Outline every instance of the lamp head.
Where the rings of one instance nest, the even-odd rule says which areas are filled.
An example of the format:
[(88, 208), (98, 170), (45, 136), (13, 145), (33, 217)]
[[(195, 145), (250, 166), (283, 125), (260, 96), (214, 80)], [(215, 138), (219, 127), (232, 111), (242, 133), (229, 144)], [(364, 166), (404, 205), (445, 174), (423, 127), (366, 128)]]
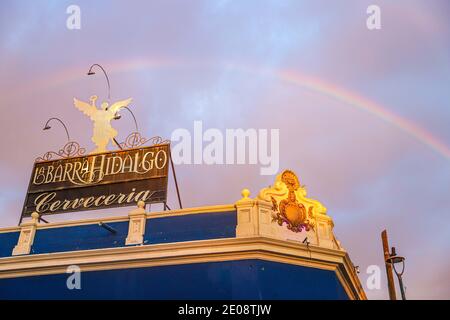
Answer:
[(386, 262), (387, 262), (391, 264), (396, 264), (404, 262), (405, 258), (401, 256), (392, 256), (388, 258), (387, 257)]
[(121, 119), (121, 115), (118, 113), (117, 112), (114, 116), (114, 120), (118, 120)]
[(43, 129), (44, 130), (48, 130), (52, 127), (47, 124)]
[(395, 264), (404, 262), (405, 258), (397, 255), (395, 247), (392, 247), (391, 250), (391, 254), (390, 252), (389, 258), (386, 259), (386, 263), (387, 262), (391, 264)]
[(93, 75), (96, 73), (94, 71), (90, 70), (89, 70), (87, 74), (88, 75)]

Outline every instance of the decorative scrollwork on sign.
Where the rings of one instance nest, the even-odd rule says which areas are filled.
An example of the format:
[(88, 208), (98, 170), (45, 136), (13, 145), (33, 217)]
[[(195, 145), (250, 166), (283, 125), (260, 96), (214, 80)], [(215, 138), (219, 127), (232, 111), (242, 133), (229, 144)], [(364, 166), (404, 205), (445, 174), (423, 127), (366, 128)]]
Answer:
[(136, 148), (147, 144), (152, 145), (165, 144), (170, 142), (170, 140), (163, 140), (163, 138), (159, 136), (156, 136), (148, 139), (144, 137), (143, 138), (139, 132), (132, 132), (132, 133), (128, 135), (124, 142), (120, 143), (120, 147), (123, 149), (127, 149)]
[(39, 162), (53, 160), (62, 159), (71, 157), (75, 157), (84, 155), (86, 151), (85, 148), (81, 148), (78, 142), (72, 141), (68, 141), (65, 146), (57, 152), (53, 151), (49, 151), (45, 153), (42, 157), (39, 157), (34, 161)]

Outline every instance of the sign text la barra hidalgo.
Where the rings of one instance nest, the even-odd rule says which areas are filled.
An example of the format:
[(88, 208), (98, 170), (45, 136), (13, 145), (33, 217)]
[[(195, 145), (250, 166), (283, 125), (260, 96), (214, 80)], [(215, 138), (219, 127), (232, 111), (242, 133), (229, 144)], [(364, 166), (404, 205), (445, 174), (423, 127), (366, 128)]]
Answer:
[(166, 202), (167, 198), (168, 168), (169, 164), (170, 144), (161, 144), (152, 146), (113, 152), (99, 153), (81, 157), (68, 158), (53, 161), (35, 162), (22, 213), (23, 217), (29, 216), (35, 211), (41, 215), (133, 205), (141, 200), (147, 203)]

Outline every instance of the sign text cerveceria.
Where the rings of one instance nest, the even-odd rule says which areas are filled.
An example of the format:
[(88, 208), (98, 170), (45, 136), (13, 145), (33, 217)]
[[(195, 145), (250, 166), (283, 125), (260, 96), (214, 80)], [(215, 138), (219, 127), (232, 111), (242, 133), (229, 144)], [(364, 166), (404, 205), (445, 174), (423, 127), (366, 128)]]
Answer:
[(34, 211), (43, 214), (58, 213), (132, 205), (141, 200), (148, 203), (166, 201), (169, 157), (169, 144), (114, 152), (95, 154), (87, 156), (35, 163), (22, 215), (29, 216)]

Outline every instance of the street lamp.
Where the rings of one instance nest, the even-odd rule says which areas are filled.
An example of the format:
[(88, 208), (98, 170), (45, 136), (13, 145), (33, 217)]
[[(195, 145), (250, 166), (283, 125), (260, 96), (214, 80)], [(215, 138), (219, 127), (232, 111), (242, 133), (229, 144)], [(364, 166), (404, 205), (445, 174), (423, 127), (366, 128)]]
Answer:
[(104, 68), (99, 64), (94, 64), (89, 68), (89, 72), (88, 70), (87, 75), (93, 75), (96, 73), (93, 70), (94, 67), (99, 67), (103, 72), (105, 76), (107, 82), (108, 90), (108, 101), (110, 98), (110, 85), (109, 78)]
[(58, 118), (54, 117), (49, 119), (48, 119), (43, 129), (44, 130), (48, 130), (52, 127), (48, 124), (53, 120), (56, 120), (61, 123), (64, 128), (65, 129), (68, 141), (69, 142), (70, 142), (70, 138), (68, 130), (66, 126), (63, 121)]
[[(132, 116), (134, 120), (135, 127), (135, 131), (137, 132), (139, 131), (138, 128), (137, 122), (136, 118), (134, 114), (129, 107), (125, 106), (120, 109), (127, 109), (130, 113)], [(116, 112), (115, 117), (114, 115), (114, 120), (118, 120), (121, 119), (121, 114), (120, 116), (119, 112)]]
[[(401, 293), (402, 299), (402, 300), (406, 300), (404, 288), (402, 278), (403, 272), (404, 274), (405, 264), (405, 258), (396, 254), (396, 250), (395, 247), (392, 247), (391, 252), (386, 260), (387, 263), (391, 264), (398, 278)], [(396, 265), (398, 265), (401, 264), (401, 272), (397, 271)]]

